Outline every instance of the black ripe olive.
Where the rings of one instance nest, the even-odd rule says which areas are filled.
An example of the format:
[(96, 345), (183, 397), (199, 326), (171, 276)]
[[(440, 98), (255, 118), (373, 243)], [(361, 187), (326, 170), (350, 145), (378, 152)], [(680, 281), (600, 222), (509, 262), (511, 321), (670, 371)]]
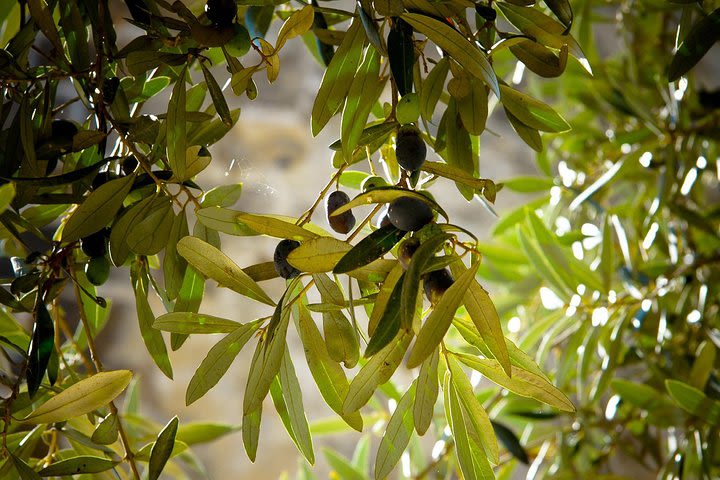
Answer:
[(419, 170), (425, 161), (427, 152), (426, 144), (422, 138), (418, 129), (411, 125), (400, 127), (397, 134), (395, 151), (398, 164), (406, 170), (411, 171)]
[(103, 254), (103, 256), (94, 257), (86, 264), (85, 273), (88, 280), (91, 284), (98, 286), (104, 284), (109, 277), (111, 264), (107, 256)]
[(205, 11), (208, 18), (215, 26), (222, 27), (230, 26), (234, 21), (237, 14), (237, 7), (234, 0), (208, 0), (205, 7)]
[(108, 105), (112, 104), (115, 98), (118, 88), (120, 84), (120, 80), (116, 77), (110, 77), (104, 80), (102, 89), (103, 95), (103, 101)]
[(333, 192), (327, 197), (326, 208), (328, 222), (333, 230), (338, 233), (345, 234), (349, 233), (355, 225), (356, 219), (351, 211), (347, 211), (338, 215), (330, 215), (336, 210), (350, 202), (349, 196), (345, 192), (337, 190)]
[(78, 133), (78, 127), (72, 122), (67, 120), (60, 119), (54, 120), (51, 124), (51, 136), (55, 139), (72, 140), (73, 136)]
[(94, 178), (92, 182), (92, 189), (95, 190), (104, 184), (111, 180), (118, 178), (118, 176), (115, 172), (107, 171), (99, 172)]
[(277, 244), (274, 254), (274, 267), (279, 276), (286, 279), (290, 279), (299, 275), (300, 271), (291, 265), (287, 260), (288, 255), (295, 249), (300, 246), (300, 243), (293, 240), (285, 239)]
[(388, 217), (393, 226), (403, 231), (416, 231), (432, 221), (434, 217), (432, 209), (424, 201), (407, 196), (403, 196), (398, 198), (391, 203), (388, 209)]
[(454, 282), (454, 280), (450, 272), (447, 268), (439, 270), (434, 270), (423, 276), (423, 287), (427, 299), (434, 305), (438, 302), (444, 293)]
[(89, 257), (93, 258), (103, 256), (107, 253), (107, 238), (109, 235), (108, 229), (103, 229), (81, 239), (80, 244), (82, 251)]
[(407, 269), (411, 260), (413, 255), (420, 245), (420, 241), (415, 237), (410, 237), (401, 243), (398, 248), (398, 259), (403, 268)]
[(492, 7), (484, 5), (475, 5), (475, 9), (478, 15), (487, 21), (493, 22), (497, 17), (497, 13)]
[(121, 169), (124, 175), (129, 175), (134, 172), (138, 165), (138, 161), (134, 155), (130, 155), (123, 160), (121, 165)]

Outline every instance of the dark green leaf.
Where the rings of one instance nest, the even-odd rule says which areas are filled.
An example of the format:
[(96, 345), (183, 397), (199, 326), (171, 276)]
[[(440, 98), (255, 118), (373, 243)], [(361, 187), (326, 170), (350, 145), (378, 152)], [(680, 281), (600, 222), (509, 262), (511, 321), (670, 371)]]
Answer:
[(54, 328), (53, 321), (49, 314), (41, 295), (38, 295), (34, 315), (34, 325), (31, 340), (28, 349), (28, 359), (27, 380), (28, 392), (31, 397), (35, 395), (40, 385), (45, 374), (52, 351), (54, 347)]
[(692, 28), (679, 46), (672, 59), (668, 69), (668, 81), (672, 82), (677, 80), (695, 66), (710, 49), (720, 38), (720, 8), (716, 8), (712, 13), (698, 21)]
[(362, 240), (343, 256), (332, 271), (337, 274), (347, 273), (351, 271), (369, 264), (382, 256), (393, 248), (407, 232), (402, 231), (391, 225), (387, 225), (370, 234)]

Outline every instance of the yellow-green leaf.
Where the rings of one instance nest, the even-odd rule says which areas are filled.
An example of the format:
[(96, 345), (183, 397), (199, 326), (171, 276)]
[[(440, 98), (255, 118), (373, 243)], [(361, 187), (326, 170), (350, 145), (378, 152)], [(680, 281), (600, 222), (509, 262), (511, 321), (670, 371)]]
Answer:
[(269, 216), (244, 213), (237, 213), (236, 218), (238, 222), (246, 226), (257, 233), (278, 238), (291, 239), (301, 241), (317, 237), (317, 234), (287, 221)]
[(338, 262), (352, 247), (349, 243), (332, 237), (317, 237), (305, 241), (288, 255), (288, 262), (293, 266), (302, 272), (313, 273), (329, 272), (333, 270)]
[(221, 251), (204, 241), (191, 236), (186, 236), (177, 243), (177, 251), (182, 256), (198, 271), (205, 276), (214, 280), (220, 285), (231, 289), (239, 293), (269, 305), (274, 305), (273, 301), (256, 282), (251, 279), (243, 270)]
[(517, 90), (505, 85), (501, 85), (502, 99), (503, 106), (523, 123), (531, 128), (543, 131), (554, 132), (564, 132), (571, 129), (570, 125), (556, 112), (548, 105)]
[(544, 378), (532, 373), (513, 366), (512, 371), (512, 377), (508, 376), (497, 361), (492, 359), (483, 359), (465, 354), (455, 354), (465, 364), (482, 374), (495, 383), (521, 396), (533, 398), (563, 411), (574, 412), (575, 408), (566, 395), (554, 386)]
[(279, 50), (283, 47), (287, 40), (303, 34), (311, 28), (314, 18), (314, 10), (311, 5), (307, 5), (301, 9), (294, 12), (282, 25), (278, 34), (278, 38), (276, 44), (276, 50)]
[(125, 389), (132, 379), (132, 373), (128, 370), (116, 370), (118, 371), (99, 372), (72, 385), (48, 400), (37, 408), (24, 418), (22, 422), (37, 424), (58, 422), (86, 414), (106, 405), (113, 400)]
[(172, 312), (157, 317), (153, 324), (153, 328), (164, 331), (182, 334), (206, 334), (229, 333), (234, 331), (243, 325), (240, 323), (230, 320), (214, 316), (189, 312)]

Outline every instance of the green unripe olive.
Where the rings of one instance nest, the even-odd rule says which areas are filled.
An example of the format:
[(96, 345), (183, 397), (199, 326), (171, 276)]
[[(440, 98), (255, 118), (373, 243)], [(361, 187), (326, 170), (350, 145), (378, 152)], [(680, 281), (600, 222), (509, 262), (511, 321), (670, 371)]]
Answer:
[(427, 153), (427, 148), (425, 143), (420, 134), (419, 130), (414, 125), (405, 125), (398, 130), (396, 141), (396, 146), (395, 153), (398, 164), (404, 169), (410, 171), (419, 170), (425, 161)]
[(300, 271), (291, 265), (287, 260), (288, 255), (295, 249), (300, 246), (299, 242), (293, 240), (285, 239), (277, 244), (274, 254), (274, 267), (279, 276), (286, 279), (290, 279), (299, 275)]
[(351, 211), (347, 211), (338, 215), (332, 215), (333, 212), (351, 201), (349, 197), (345, 192), (337, 190), (333, 192), (327, 197), (326, 208), (328, 222), (333, 230), (338, 233), (345, 234), (349, 233), (355, 225), (356, 219)]
[(222, 27), (231, 25), (234, 21), (237, 14), (237, 7), (234, 0), (208, 0), (205, 7), (205, 12), (208, 18), (214, 25)]
[(448, 269), (444, 267), (444, 269), (432, 271), (423, 276), (423, 287), (426, 298), (434, 305), (438, 302), (444, 293), (454, 282), (452, 275)]
[(134, 155), (130, 155), (122, 161), (121, 167), (122, 173), (127, 176), (134, 172), (138, 165), (138, 161)]
[(107, 239), (109, 235), (108, 229), (103, 229), (85, 237), (80, 240), (80, 245), (82, 250), (87, 256), (92, 258), (104, 256), (107, 252)]
[(420, 115), (420, 103), (418, 94), (414, 92), (410, 92), (403, 96), (398, 102), (396, 109), (396, 118), (400, 124), (407, 124), (416, 122)]
[(376, 188), (386, 186), (388, 185), (387, 181), (383, 177), (377, 176), (368, 176), (362, 181), (361, 185), (361, 189), (363, 193), (365, 193)]
[(224, 46), (228, 53), (233, 56), (238, 57), (244, 56), (249, 51), (251, 44), (250, 36), (248, 30), (242, 25), (237, 23), (233, 25), (234, 34), (231, 40), (227, 43)]
[(94, 178), (91, 185), (93, 190), (95, 190), (104, 184), (111, 180), (119, 178), (115, 172), (109, 171), (105, 171), (103, 172), (99, 172)]
[(388, 217), (390, 222), (398, 229), (404, 231), (416, 231), (432, 221), (434, 217), (433, 210), (423, 201), (407, 196), (402, 196), (390, 203), (388, 210)]
[(105, 283), (109, 277), (111, 265), (109, 258), (105, 255), (91, 258), (85, 267), (85, 273), (89, 282), (94, 285), (99, 286)]
[(407, 269), (409, 265), (413, 255), (420, 245), (420, 241), (415, 237), (410, 237), (405, 240), (399, 245), (398, 250), (398, 259), (403, 268)]

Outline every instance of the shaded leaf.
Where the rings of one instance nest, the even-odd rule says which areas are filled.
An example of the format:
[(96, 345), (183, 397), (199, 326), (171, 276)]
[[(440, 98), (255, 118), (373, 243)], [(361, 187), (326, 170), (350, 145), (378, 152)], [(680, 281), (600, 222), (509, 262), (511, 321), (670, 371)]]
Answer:
[(157, 439), (152, 447), (149, 460), (148, 471), (148, 480), (157, 480), (162, 472), (168, 459), (169, 459), (173, 451), (175, 444), (175, 439), (179, 421), (177, 415), (168, 422), (158, 435)]

